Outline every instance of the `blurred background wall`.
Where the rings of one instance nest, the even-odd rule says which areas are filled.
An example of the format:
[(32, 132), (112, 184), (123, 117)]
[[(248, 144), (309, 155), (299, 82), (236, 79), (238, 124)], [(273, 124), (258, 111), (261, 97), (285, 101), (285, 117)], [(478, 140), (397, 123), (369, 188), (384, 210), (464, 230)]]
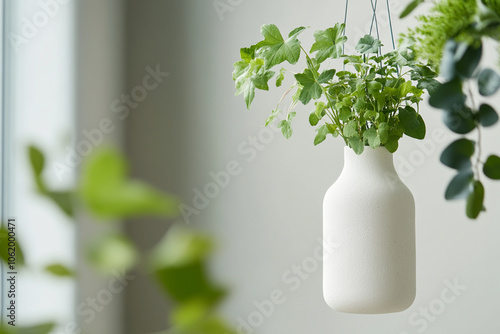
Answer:
[[(321, 262), (315, 257), (322, 235), (322, 202), (324, 193), (340, 174), (343, 164), (343, 143), (330, 139), (317, 147), (313, 147), (314, 132), (306, 121), (311, 107), (298, 106), (292, 139), (286, 141), (276, 129), (263, 130), (264, 121), (291, 81), (287, 80), (282, 88), (271, 87), (271, 94), (258, 93), (252, 111), (247, 111), (241, 96), (235, 97), (231, 75), (233, 62), (239, 59), (239, 48), (260, 41), (260, 25), (267, 23), (276, 23), (284, 34), (298, 26), (310, 26), (312, 30), (323, 29), (343, 20), (345, 1), (223, 0), (147, 0), (75, 1), (65, 26), (58, 26), (56, 18), (39, 34), (60, 42), (74, 28), (74, 36), (64, 44), (64, 50), (75, 50), (74, 65), (57, 59), (63, 50), (45, 59), (36, 58), (35, 47), (42, 43), (43, 36), (32, 40), (24, 52), (31, 60), (14, 55), (12, 59), (23, 65), (27, 83), (51, 63), (59, 70), (35, 85), (36, 89), (69, 75), (75, 85), (66, 92), (63, 80), (53, 91), (72, 98), (61, 102), (55, 95), (46, 100), (46, 107), (41, 111), (34, 105), (23, 106), (20, 121), (41, 112), (47, 113), (57, 106), (71, 111), (62, 116), (55, 114), (43, 121), (65, 119), (65, 128), (77, 127), (75, 143), (86, 136), (83, 132), (98, 128), (104, 118), (111, 120), (116, 129), (104, 137), (103, 142), (120, 146), (130, 159), (134, 176), (180, 196), (185, 205), (198, 208), (180, 218), (179, 222), (208, 232), (217, 239), (218, 250), (212, 264), (213, 274), (231, 288), (231, 296), (222, 308), (228, 320), (240, 328), (240, 333), (313, 333), (383, 334), (444, 333), (499, 332), (500, 321), (496, 315), (500, 302), (499, 187), (486, 179), (487, 196), (484, 203), (488, 210), (477, 222), (465, 219), (463, 203), (444, 202), (444, 190), (453, 172), (439, 163), (439, 153), (454, 137), (442, 124), (440, 112), (424, 104), (422, 110), (427, 126), (427, 138), (422, 142), (403, 140), (394, 158), (397, 169), (415, 197), (417, 208), (417, 297), (412, 307), (402, 313), (383, 315), (354, 315), (335, 313), (323, 302)], [(169, 307), (151, 277), (137, 275), (133, 282), (84, 328), (93, 333), (150, 333), (164, 329)], [(127, 225), (126, 230), (145, 251), (155, 244), (167, 228), (164, 222), (154, 219), (142, 219)], [(371, 7), (369, 0), (350, 0), (346, 34), (353, 42), (369, 30)], [(75, 300), (60, 301), (60, 308), (68, 310), (93, 296), (107, 283), (83, 267), (83, 276), (76, 287), (67, 286), (68, 291), (77, 291)], [(87, 223), (87, 217), (80, 217), (76, 238), (72, 240), (73, 230), (54, 238), (67, 241), (58, 252), (67, 252), (100, 234), (103, 230)], [(397, 20), (407, 1), (390, 0), (395, 34), (415, 23), (413, 19)], [(18, 138), (20, 145), (50, 137), (46, 125), (37, 127), (33, 125)], [(390, 49), (386, 2), (380, 0), (378, 14), (382, 42)], [(498, 149), (499, 125), (484, 132), (485, 155)], [(32, 6), (18, 16), (19, 22), (40, 10), (40, 2), (24, 0)], [(36, 102), (47, 96), (27, 93), (18, 98), (19, 104), (29, 96)], [(63, 317), (84, 321), (76, 310), (67, 312)], [(52, 154), (53, 159), (65, 158), (64, 146)], [(17, 200), (22, 203), (30, 189), (26, 184)], [(82, 258), (81, 252), (73, 257), (68, 252), (68, 263)], [(35, 240), (36, 234), (27, 231), (24, 238)], [(57, 146), (55, 142), (41, 141), (48, 147)], [(210, 194), (204, 201), (200, 195), (208, 190)], [(313, 39), (304, 38), (309, 46)]]

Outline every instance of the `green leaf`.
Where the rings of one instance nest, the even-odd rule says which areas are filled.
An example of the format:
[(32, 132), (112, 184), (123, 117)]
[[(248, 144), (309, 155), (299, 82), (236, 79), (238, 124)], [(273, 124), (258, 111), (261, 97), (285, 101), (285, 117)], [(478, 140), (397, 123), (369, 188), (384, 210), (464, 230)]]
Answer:
[(436, 91), (439, 86), (441, 85), (440, 82), (434, 79), (420, 79), (417, 84), (417, 88), (424, 90), (428, 90), (426, 91), (431, 95), (435, 94)]
[(278, 123), (277, 127), (280, 128), (283, 135), (286, 139), (288, 139), (292, 136), (293, 132), (291, 125), (291, 122), (288, 120), (283, 120)]
[(345, 26), (337, 23), (334, 27), (329, 28), (323, 31), (315, 31), (314, 34), (315, 42), (312, 46), (310, 51), (311, 53), (316, 52), (315, 58), (318, 63), (322, 63), (328, 58), (334, 59), (339, 58), (342, 54), (342, 45), (347, 41), (347, 37), (343, 35)]
[(400, 136), (394, 135), (390, 134), (392, 135), (389, 135), (387, 140), (384, 146), (385, 146), (387, 150), (391, 153), (395, 153), (398, 148)]
[(370, 147), (375, 148), (379, 146), (380, 146), (381, 142), (376, 129), (372, 127), (372, 128), (367, 129), (363, 134), (364, 139), (367, 141), (370, 146)]
[(383, 85), (380, 82), (376, 81), (370, 81), (369, 83), (368, 81), (367, 88), (369, 93), (372, 94), (375, 92), (379, 92), (383, 89)]
[(495, 155), (490, 155), (484, 164), (483, 169), (484, 174), (491, 179), (498, 180), (500, 180), (500, 157), (499, 157)]
[(268, 82), (275, 73), (272, 71), (267, 71), (264, 65), (265, 63), (263, 58), (256, 58), (247, 62), (246, 60), (242, 60), (234, 64), (233, 79), (235, 81), (236, 93), (235, 95), (243, 94), (246, 103), (247, 109), (250, 109), (251, 104), (255, 96), (255, 89), (269, 90)]
[(293, 30), (291, 36), (285, 41), (283, 38), (281, 33), (276, 25), (272, 24), (262, 25), (261, 32), (264, 37), (264, 40), (258, 43), (256, 47), (261, 48), (261, 55), (264, 57), (266, 65), (266, 70), (287, 60), (291, 64), (296, 64), (300, 56), (300, 42), (297, 38), (297, 34), (304, 30), (300, 28)]
[(478, 85), (480, 94), (484, 96), (490, 96), (494, 94), (500, 87), (500, 76), (494, 71), (490, 69), (485, 69), (479, 74), (478, 81)]
[(451, 181), (447, 187), (445, 194), (445, 198), (448, 200), (452, 200), (462, 198), (467, 198), (469, 194), (470, 190), (471, 183), (473, 179), (473, 175), (474, 175), (473, 171), (469, 169), (466, 169), (459, 172)]
[(311, 99), (316, 99), (320, 98), (323, 92), (322, 88), (316, 79), (313, 73), (310, 69), (305, 69), (303, 73), (295, 74), (296, 79), (303, 87), (299, 97), (299, 100), (305, 105), (309, 103)]
[(266, 119), (265, 126), (267, 126), (272, 123), (277, 116), (282, 112), (282, 110), (278, 108), (277, 108), (272, 111), (270, 116)]
[(361, 38), (355, 47), (355, 50), (361, 53), (361, 54), (374, 53), (378, 53), (379, 49), (382, 45), (381, 42), (370, 35), (365, 35), (365, 36)]
[[(15, 264), (16, 269), (18, 267), (24, 266), (25, 263), (24, 258), (24, 253), (20, 244), (17, 239), (17, 235), (14, 236), (15, 241), (12, 241), (13, 238), (12, 235), (16, 233), (15, 231), (9, 230), (8, 222), (4, 222), (2, 227), (0, 229), (0, 260), (7, 264), (9, 261), (9, 256), (11, 259)], [(14, 248), (11, 243), (9, 246), (9, 242), (14, 242)], [(9, 240), (9, 232), (11, 235), (11, 240)]]
[(28, 148), (29, 152), (29, 157), (32, 169), (35, 176), (36, 177), (40, 177), (44, 169), (45, 163), (45, 159), (43, 153), (36, 147), (32, 145), (31, 144)]
[(399, 118), (405, 134), (413, 138), (420, 139), (420, 140), (425, 138), (426, 130), (425, 124), (420, 114), (417, 114), (415, 110), (411, 106), (407, 106), (404, 108), (399, 108)]
[(139, 255), (134, 245), (130, 239), (123, 234), (113, 233), (101, 237), (91, 244), (88, 253), (88, 260), (95, 268), (105, 273), (109, 273), (116, 271), (129, 270), (136, 264), (139, 258)]
[(497, 112), (490, 105), (486, 104), (481, 104), (477, 116), (480, 123), (483, 127), (488, 127), (493, 125), (497, 122), (499, 118)]
[(314, 112), (310, 114), (309, 118), (309, 122), (311, 126), (316, 126), (319, 122), (319, 120), (316, 114)]
[(400, 15), (400, 19), (401, 19), (407, 16), (416, 8), (422, 3), (426, 0), (414, 0), (410, 2)]
[(321, 73), (321, 74), (318, 78), (318, 83), (326, 83), (333, 79), (334, 76), (336, 71), (335, 69), (330, 69), (332, 70), (327, 70)]
[(448, 128), (454, 132), (460, 134), (464, 134), (468, 133), (473, 130), (476, 126), (474, 119), (474, 115), (471, 109), (463, 105), (458, 105), (457, 107), (451, 110), (443, 110), (443, 121)]
[(324, 102), (320, 101), (320, 102), (315, 103), (316, 107), (314, 112), (318, 118), (319, 119), (321, 119), (324, 115), (325, 114), (325, 110), (326, 106)]
[(53, 264), (46, 266), (45, 271), (53, 275), (61, 277), (72, 277), (74, 276), (74, 272), (72, 270), (61, 264)]
[(314, 140), (314, 144), (315, 146), (319, 144), (325, 140), (327, 135), (329, 132), (329, 131), (326, 125), (321, 125), (317, 130), (317, 134)]
[(128, 167), (124, 158), (118, 151), (108, 148), (101, 148), (88, 158), (83, 168), (79, 191), (84, 203), (93, 215), (100, 218), (111, 219), (117, 219), (148, 215), (156, 215), (172, 217), (178, 215), (178, 200), (172, 196), (158, 191), (143, 182), (127, 179)]
[(306, 29), (307, 28), (302, 26), (297, 28), (296, 28), (291, 31), (288, 36), (289, 38), (296, 37)]
[(458, 170), (469, 169), (471, 165), (470, 159), (474, 153), (475, 148), (475, 144), (471, 140), (464, 138), (453, 141), (441, 154), (440, 160), (443, 164), (447, 166)]
[(344, 126), (343, 133), (345, 137), (357, 137), (359, 138), (357, 123), (355, 120), (351, 120)]
[(480, 43), (479, 46), (465, 44), (466, 50), (459, 60), (455, 65), (455, 70), (456, 68), (457, 73), (466, 78), (471, 78), (479, 63), (481, 59), (482, 55), (482, 43)]
[(47, 190), (45, 194), (45, 195), (53, 201), (68, 217), (73, 217), (74, 211), (74, 207), (73, 199), (74, 195), (72, 192), (68, 191), (51, 191)]
[(479, 216), (479, 213), (483, 210), (484, 192), (484, 187), (480, 181), (474, 181), (472, 190), (467, 199), (466, 208), (466, 213), (468, 218), (475, 219)]
[(464, 105), (466, 98), (462, 91), (462, 82), (457, 79), (453, 80), (445, 83), (438, 86), (434, 92), (429, 99), (429, 104), (436, 108), (445, 109), (449, 109), (454, 108), (458, 105)]
[(45, 323), (41, 324), (27, 327), (19, 327), (15, 330), (11, 332), (7, 332), (7, 333), (18, 334), (47, 334), (51, 333), (56, 326), (54, 323)]
[(194, 300), (204, 300), (207, 304), (212, 305), (220, 301), (224, 294), (224, 290), (212, 282), (209, 277), (205, 262), (207, 257), (212, 252), (213, 246), (211, 239), (202, 234), (198, 234), (176, 225), (172, 228), (169, 231), (156, 247), (151, 255), (149, 263), (161, 286), (176, 302), (182, 303)]
[(276, 79), (276, 87), (280, 87), (281, 86), (284, 79), (286, 70), (283, 68), (281, 68), (278, 75)]
[(389, 125), (385, 122), (383, 122), (378, 125), (378, 133), (381, 143), (381, 144), (385, 144), (387, 142), (389, 134), (389, 129), (390, 129)]
[(365, 146), (362, 140), (358, 137), (350, 137), (348, 138), (347, 138), (349, 145), (354, 151), (357, 155), (360, 155), (364, 150), (364, 146)]

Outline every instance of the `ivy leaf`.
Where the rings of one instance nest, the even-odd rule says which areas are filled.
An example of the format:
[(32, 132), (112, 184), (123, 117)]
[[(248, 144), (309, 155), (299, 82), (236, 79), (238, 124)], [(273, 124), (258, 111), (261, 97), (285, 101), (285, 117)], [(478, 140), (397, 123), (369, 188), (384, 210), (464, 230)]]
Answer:
[(499, 118), (497, 112), (490, 105), (486, 104), (481, 104), (477, 116), (480, 123), (483, 127), (488, 127), (493, 125), (497, 122)]
[(288, 120), (283, 120), (278, 123), (277, 127), (280, 128), (283, 135), (286, 139), (288, 139), (292, 136), (293, 132), (291, 125), (291, 122)]
[(391, 153), (394, 153), (398, 148), (399, 144), (398, 144), (400, 137), (400, 136), (392, 134), (390, 135), (389, 135), (387, 140), (384, 146), (385, 146), (387, 150)]
[(309, 122), (311, 126), (316, 126), (319, 122), (319, 120), (316, 114), (314, 112), (310, 114), (309, 118)]
[(358, 130), (357, 126), (357, 122), (354, 120), (350, 120), (345, 126), (343, 130), (343, 133), (345, 137), (357, 137), (359, 138)]
[(139, 258), (138, 252), (132, 241), (127, 237), (119, 233), (112, 233), (101, 237), (94, 241), (90, 246), (87, 256), (90, 263), (92, 265), (97, 269), (104, 273), (110, 273), (115, 270), (129, 270), (136, 264)]
[(317, 134), (314, 140), (314, 144), (315, 146), (319, 144), (325, 140), (327, 135), (329, 132), (329, 131), (326, 125), (321, 125), (317, 130)]
[(426, 0), (414, 0), (410, 2), (400, 15), (400, 19), (401, 19), (407, 16), (416, 8), (422, 3)]
[(314, 112), (318, 118), (319, 119), (320, 119), (325, 115), (325, 111), (326, 105), (324, 102), (321, 101), (316, 103), (316, 107)]
[(375, 148), (379, 146), (380, 146), (381, 142), (376, 129), (372, 127), (372, 128), (367, 129), (363, 134), (364, 139), (367, 141), (370, 146), (370, 147)]
[(494, 71), (490, 69), (485, 69), (479, 74), (478, 81), (479, 91), (481, 95), (486, 96), (490, 96), (494, 94), (500, 87), (500, 76)]
[(326, 83), (333, 79), (334, 76), (336, 71), (335, 69), (330, 69), (332, 70), (327, 70), (321, 73), (321, 74), (318, 78), (318, 83)]
[(370, 35), (365, 35), (365, 36), (361, 38), (355, 47), (355, 50), (361, 53), (361, 54), (374, 53), (378, 53), (379, 49), (382, 45), (381, 42)]
[(347, 138), (349, 145), (354, 151), (357, 155), (360, 155), (364, 150), (364, 144), (362, 140), (358, 137), (351, 137)]
[(317, 52), (315, 58), (319, 64), (323, 62), (328, 58), (334, 59), (339, 58), (342, 54), (342, 45), (347, 41), (347, 37), (343, 35), (345, 26), (337, 23), (334, 27), (329, 28), (323, 31), (315, 31), (314, 34), (315, 42), (312, 46), (310, 52)]
[(250, 109), (251, 104), (255, 96), (255, 89), (269, 90), (268, 82), (275, 73), (272, 71), (267, 71), (264, 66), (264, 59), (260, 58), (256, 58), (247, 62), (246, 60), (242, 60), (234, 64), (233, 79), (235, 82), (236, 92), (235, 96), (243, 94), (246, 103), (247, 109)]
[(500, 180), (500, 157), (499, 157), (495, 155), (490, 155), (486, 161), (483, 167), (483, 171), (485, 175), (491, 179), (498, 180)]
[(303, 73), (295, 74), (296, 79), (303, 87), (300, 94), (299, 99), (304, 105), (308, 104), (311, 99), (318, 99), (322, 94), (322, 88), (316, 79), (314, 73), (309, 69), (305, 69)]
[(404, 108), (400, 108), (399, 113), (399, 118), (405, 134), (413, 138), (420, 139), (424, 139), (426, 131), (425, 123), (424, 123), (423, 119), (420, 114), (417, 114), (415, 110), (411, 106), (407, 106)]
[(467, 199), (466, 208), (466, 214), (469, 218), (474, 219), (478, 217), (480, 212), (483, 210), (484, 192), (484, 188), (481, 182), (477, 180), (473, 184), (473, 188)]
[(389, 133), (389, 125), (385, 122), (383, 122), (379, 124), (378, 129), (378, 135), (380, 139), (381, 144), (385, 144), (387, 141)]
[(276, 79), (276, 87), (280, 87), (281, 86), (284, 79), (286, 70), (283, 68), (281, 68), (278, 75)]
[(453, 141), (441, 154), (440, 160), (443, 164), (447, 166), (458, 170), (469, 169), (471, 165), (470, 159), (474, 152), (475, 148), (474, 144), (471, 140), (464, 138)]
[(451, 181), (447, 187), (445, 194), (445, 199), (452, 200), (462, 198), (467, 198), (469, 194), (470, 190), (470, 186), (473, 179), (473, 171), (470, 169), (466, 169), (459, 172)]
[(272, 111), (270, 116), (266, 119), (265, 126), (267, 126), (272, 123), (277, 116), (282, 112), (282, 110), (278, 108), (277, 108)]
[(264, 57), (266, 65), (266, 70), (287, 60), (291, 64), (296, 64), (300, 56), (300, 41), (296, 38), (300, 32), (304, 30), (303, 27), (293, 30), (286, 42), (283, 38), (281, 33), (276, 25), (272, 24), (262, 25), (261, 32), (264, 37), (264, 40), (258, 43), (257, 47), (261, 49), (261, 55)]

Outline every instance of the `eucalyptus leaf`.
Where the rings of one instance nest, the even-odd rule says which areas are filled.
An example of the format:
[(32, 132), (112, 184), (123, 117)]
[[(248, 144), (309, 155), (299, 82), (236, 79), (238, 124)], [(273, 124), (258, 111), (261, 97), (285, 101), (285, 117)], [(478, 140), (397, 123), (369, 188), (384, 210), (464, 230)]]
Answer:
[(481, 104), (477, 116), (480, 123), (483, 127), (488, 127), (493, 125), (498, 121), (499, 117), (497, 113), (494, 108), (487, 104)]
[(475, 148), (475, 144), (470, 140), (465, 138), (461, 138), (451, 143), (441, 154), (440, 161), (447, 166), (459, 170), (468, 169), (471, 167), (471, 163), (470, 159), (474, 153)]
[(457, 79), (453, 80), (445, 83), (438, 86), (430, 97), (429, 101), (430, 105), (436, 108), (445, 109), (451, 109), (455, 108), (459, 105), (464, 105), (466, 98), (462, 91), (462, 82)]
[(500, 157), (495, 155), (490, 155), (484, 164), (483, 169), (484, 174), (491, 179), (498, 180), (500, 180)]
[(473, 111), (468, 107), (464, 106), (460, 106), (452, 110), (443, 110), (443, 123), (451, 130), (456, 133), (461, 134), (466, 134), (470, 132), (476, 128), (476, 124), (474, 120), (474, 116)]
[(497, 92), (500, 87), (500, 76), (494, 71), (490, 69), (485, 69), (479, 74), (478, 81), (478, 85), (480, 94), (484, 96), (490, 96)]
[(478, 217), (480, 212), (483, 210), (484, 194), (484, 187), (480, 181), (473, 181), (473, 188), (471, 192), (468, 196), (466, 206), (466, 214), (468, 218), (474, 219)]
[(458, 199), (463, 198), (467, 198), (470, 192), (474, 174), (471, 169), (464, 169), (459, 172), (451, 181), (447, 187), (445, 194), (445, 199), (450, 200)]

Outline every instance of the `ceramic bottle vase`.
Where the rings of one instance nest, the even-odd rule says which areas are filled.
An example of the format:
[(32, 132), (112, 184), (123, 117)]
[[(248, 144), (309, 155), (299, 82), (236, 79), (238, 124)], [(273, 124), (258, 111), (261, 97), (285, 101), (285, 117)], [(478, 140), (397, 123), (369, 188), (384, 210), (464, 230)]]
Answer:
[(415, 221), (415, 206), (413, 197), (410, 191), (403, 183), (395, 171), (392, 154), (383, 147), (373, 149), (367, 146), (361, 155), (356, 155), (351, 148), (346, 147), (344, 154), (344, 166), (341, 174), (325, 195), (323, 207), (323, 226), (324, 240), (335, 246), (328, 252), (324, 250), (323, 289), (325, 301), (333, 309), (340, 312), (369, 314), (397, 312), (407, 309), (414, 301), (416, 288)]

